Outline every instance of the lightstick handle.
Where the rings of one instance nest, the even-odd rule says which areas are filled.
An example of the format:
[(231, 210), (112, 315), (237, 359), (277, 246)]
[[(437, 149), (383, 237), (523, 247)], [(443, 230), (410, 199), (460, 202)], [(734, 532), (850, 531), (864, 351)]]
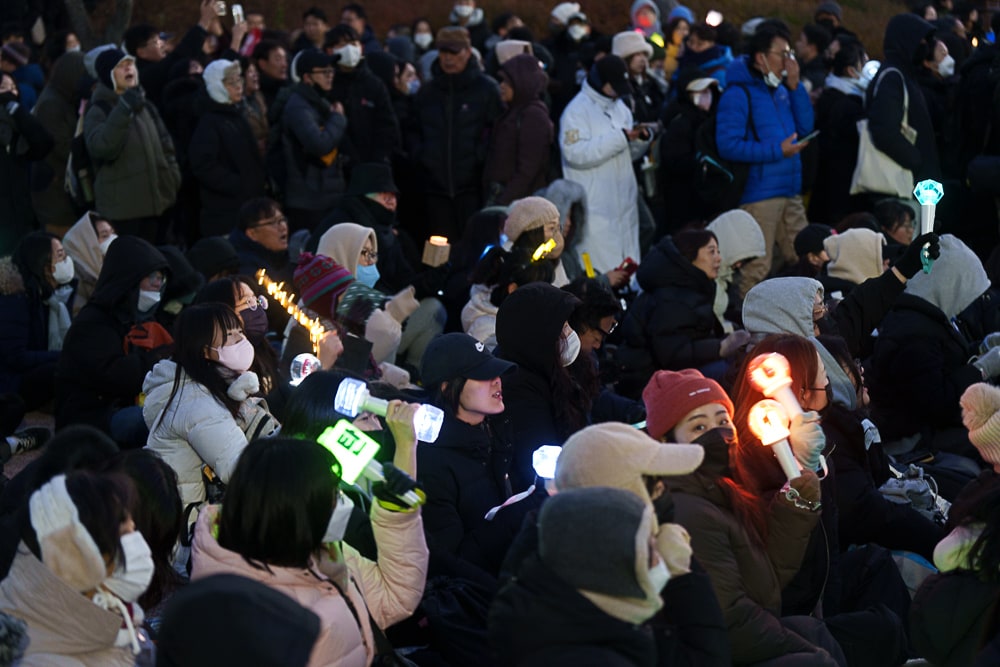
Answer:
[[(362, 475), (367, 479), (373, 482), (386, 482), (382, 465), (377, 461), (372, 459), (362, 471)], [(411, 490), (402, 495), (402, 499), (411, 507), (417, 507), (421, 502), (419, 497), (415, 491)], [(371, 411), (366, 407), (365, 409)]]
[(933, 232), (934, 224), (935, 220), (936, 204), (923, 204), (921, 207), (921, 234), (925, 234)]
[(782, 439), (770, 445), (784, 473), (789, 481), (801, 475), (801, 469), (792, 451), (787, 439)]
[(387, 415), (389, 402), (386, 400), (377, 398), (367, 393), (362, 402), (359, 412), (363, 411), (372, 413), (378, 416), (384, 417)]
[(779, 402), (784, 409), (790, 421), (797, 415), (802, 415), (803, 411), (790, 386), (785, 386), (778, 390), (770, 397)]

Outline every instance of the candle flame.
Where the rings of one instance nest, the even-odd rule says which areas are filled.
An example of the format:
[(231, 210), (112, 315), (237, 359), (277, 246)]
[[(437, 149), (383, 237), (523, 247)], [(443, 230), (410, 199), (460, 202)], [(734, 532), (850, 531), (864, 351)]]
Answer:
[(267, 276), (265, 270), (261, 269), (256, 274), (259, 284), (263, 286), (271, 298), (282, 306), (296, 322), (308, 330), (313, 349), (313, 353), (318, 356), (320, 340), (327, 331), (318, 318), (311, 318), (304, 310), (294, 303), (298, 296), (292, 293), (284, 291), (284, 282), (276, 283)]

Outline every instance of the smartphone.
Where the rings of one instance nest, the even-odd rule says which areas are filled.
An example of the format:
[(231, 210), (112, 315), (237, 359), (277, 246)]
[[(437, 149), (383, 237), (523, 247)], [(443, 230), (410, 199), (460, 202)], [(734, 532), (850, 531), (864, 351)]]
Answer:
[(232, 14), (234, 23), (241, 23), (245, 21), (245, 17), (243, 7), (241, 4), (232, 4)]
[(617, 270), (624, 271), (630, 277), (634, 274), (638, 267), (638, 265), (635, 260), (630, 257), (626, 257), (623, 261), (617, 268)]
[(808, 134), (804, 137), (797, 139), (794, 143), (798, 144), (808, 142), (816, 138), (820, 134), (820, 130), (817, 129), (812, 132)]
[(225, 16), (227, 8), (225, 0), (218, 0), (215, 4), (215, 9), (216, 15), (221, 17)]

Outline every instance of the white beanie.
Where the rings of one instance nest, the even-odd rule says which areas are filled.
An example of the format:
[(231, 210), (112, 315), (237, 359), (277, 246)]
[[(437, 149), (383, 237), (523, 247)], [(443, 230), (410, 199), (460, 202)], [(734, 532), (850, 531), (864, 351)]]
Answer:
[(232, 104), (232, 100), (223, 82), (223, 80), (227, 74), (235, 65), (236, 72), (240, 72), (240, 66), (237, 62), (221, 59), (212, 62), (204, 70), (203, 77), (208, 95), (214, 101), (220, 104)]
[(977, 383), (968, 387), (960, 398), (963, 423), (968, 430), (969, 439), (986, 462), (996, 470), (1000, 469), (1000, 389), (987, 383)]
[(616, 34), (613, 39), (612, 46), (612, 54), (626, 60), (631, 56), (638, 53), (644, 53), (647, 57), (651, 56), (653, 52), (653, 48), (645, 39), (642, 33), (631, 31), (625, 31)]
[(886, 244), (883, 234), (864, 228), (854, 228), (827, 237), (822, 244), (830, 259), (826, 272), (832, 277), (842, 279), (855, 284), (860, 284), (868, 279), (880, 276), (884, 272), (882, 247)]
[(507, 39), (496, 44), (495, 51), (498, 65), (502, 65), (512, 58), (524, 54), (533, 54), (533, 47), (531, 43), (526, 41)]
[(563, 2), (555, 6), (555, 8), (551, 11), (551, 17), (563, 25), (567, 25), (571, 17), (581, 11), (581, 6), (579, 3)]

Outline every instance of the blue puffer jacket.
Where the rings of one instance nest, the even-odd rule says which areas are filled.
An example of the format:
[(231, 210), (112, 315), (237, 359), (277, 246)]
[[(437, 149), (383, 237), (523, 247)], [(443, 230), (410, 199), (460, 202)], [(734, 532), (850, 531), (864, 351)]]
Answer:
[(719, 153), (726, 160), (752, 163), (741, 204), (751, 203), (777, 197), (791, 197), (801, 194), (802, 170), (800, 157), (783, 158), (781, 148), (782, 141), (795, 132), (800, 138), (813, 130), (813, 113), (808, 94), (802, 85), (791, 91), (783, 84), (775, 89), (770, 89), (759, 75), (749, 70), (747, 57), (743, 56), (732, 62), (727, 69), (726, 77), (732, 90), (739, 84), (747, 87), (753, 107), (753, 118), (758, 140), (746, 131), (748, 114), (747, 97), (739, 89), (723, 95), (719, 103), (716, 136)]

